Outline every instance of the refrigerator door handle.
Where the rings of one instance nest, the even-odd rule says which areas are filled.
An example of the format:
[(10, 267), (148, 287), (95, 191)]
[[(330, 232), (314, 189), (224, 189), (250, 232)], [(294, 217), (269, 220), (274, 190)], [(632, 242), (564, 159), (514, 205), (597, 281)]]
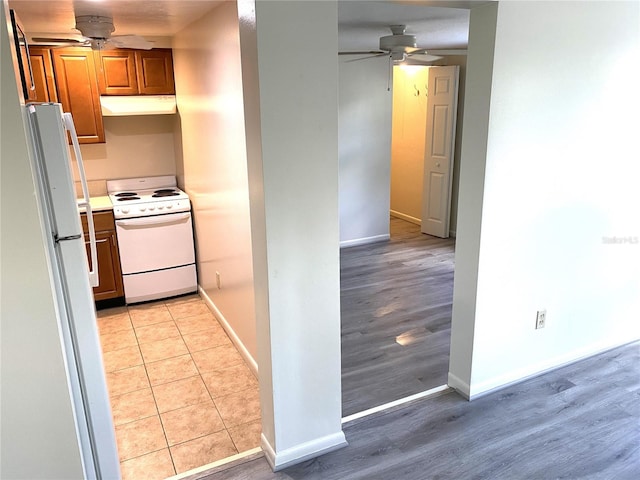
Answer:
[(81, 235), (75, 235), (71, 236), (59, 237), (56, 235), (54, 238), (55, 242), (65, 241), (70, 240), (77, 240), (81, 238)]
[(75, 127), (71, 113), (64, 112), (63, 117), (64, 125), (70, 134), (79, 173), (82, 190), (83, 198), (78, 204), (79, 207), (85, 207), (89, 234), (91, 263), (91, 267), (89, 273), (89, 280), (92, 287), (99, 286), (98, 264), (97, 257), (97, 245), (91, 205), (90, 204), (90, 199), (84, 166)]

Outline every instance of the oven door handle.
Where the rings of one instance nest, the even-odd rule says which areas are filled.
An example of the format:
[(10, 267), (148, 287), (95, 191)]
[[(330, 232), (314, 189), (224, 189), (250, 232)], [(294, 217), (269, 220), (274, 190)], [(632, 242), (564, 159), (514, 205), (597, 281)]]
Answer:
[(115, 221), (117, 225), (123, 227), (141, 228), (142, 227), (176, 223), (190, 219), (191, 214), (188, 211), (187, 213), (177, 214), (163, 214), (155, 216), (135, 218), (136, 219), (123, 219)]

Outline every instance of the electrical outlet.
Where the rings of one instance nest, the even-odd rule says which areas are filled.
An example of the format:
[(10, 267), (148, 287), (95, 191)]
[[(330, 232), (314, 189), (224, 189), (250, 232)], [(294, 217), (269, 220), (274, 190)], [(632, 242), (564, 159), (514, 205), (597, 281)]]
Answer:
[(221, 289), (221, 277), (220, 273), (216, 271), (216, 284), (218, 289)]
[(536, 323), (536, 329), (540, 329), (545, 327), (546, 321), (546, 310), (539, 310), (538, 312), (537, 310)]

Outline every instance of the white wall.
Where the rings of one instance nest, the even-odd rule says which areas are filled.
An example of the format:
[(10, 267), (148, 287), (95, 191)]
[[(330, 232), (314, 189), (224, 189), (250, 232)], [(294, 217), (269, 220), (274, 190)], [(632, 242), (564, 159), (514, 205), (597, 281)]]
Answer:
[(393, 94), (391, 180), (390, 210), (393, 215), (419, 225), (421, 224), (424, 175), (427, 105), (427, 92), (429, 67), (412, 65), (414, 66), (394, 66), (393, 71)]
[[(180, 183), (192, 200), (196, 240), (198, 281), (204, 295), (214, 305), (218, 315), (232, 330), (232, 336), (241, 343), (241, 349), (255, 370), (257, 353), (247, 169), (237, 8), (235, 2), (225, 2), (174, 36), (173, 49), (174, 65), (181, 136), (178, 155)], [(216, 272), (220, 272), (221, 288), (216, 285)]]
[[(640, 50), (638, 27), (639, 7), (638, 2), (500, 2), (499, 6), (489, 5), (472, 10), (461, 173), (450, 382), (471, 396), (599, 351), (640, 338), (640, 275), (640, 218), (637, 213), (638, 146), (636, 141)], [(547, 308), (547, 326), (541, 330), (534, 330), (536, 310)], [(606, 243), (609, 237), (627, 238), (627, 243)], [(491, 23), (496, 21), (494, 45)], [(477, 277), (477, 293), (472, 283)], [(468, 127), (470, 120), (477, 130)]]
[(26, 140), (5, 20), (6, 1), (2, 3), (0, 18), (1, 146), (0, 227), (1, 287), (0, 402), (2, 406), (0, 413), (0, 477), (4, 479), (58, 479), (81, 478), (83, 474), (62, 350), (55, 306), (28, 154)]
[[(270, 463), (278, 469), (346, 444), (341, 427), (338, 180), (338, 124), (337, 6), (335, 2), (316, 1), (296, 2), (279, 1), (255, 2), (249, 0), (239, 2), (240, 27), (249, 177), (258, 335), (258, 356), (263, 428), (262, 446)], [(291, 42), (291, 38), (304, 38), (304, 42)]]
[(340, 56), (338, 84), (339, 100), (339, 183), (340, 239), (342, 247), (389, 239), (390, 166), (391, 156), (391, 115), (392, 93), (387, 90), (389, 70), (388, 58), (382, 57), (352, 62), (354, 56)]

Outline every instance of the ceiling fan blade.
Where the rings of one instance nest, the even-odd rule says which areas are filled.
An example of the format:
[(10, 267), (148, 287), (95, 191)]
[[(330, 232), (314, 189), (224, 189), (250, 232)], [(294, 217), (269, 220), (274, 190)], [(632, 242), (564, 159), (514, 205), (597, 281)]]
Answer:
[(346, 51), (338, 52), (338, 55), (378, 55), (387, 54), (389, 53), (377, 50), (373, 50), (375, 51)]
[(84, 43), (81, 41), (76, 39), (68, 38), (41, 37), (32, 37), (31, 43), (47, 43), (51, 44), (66, 43), (73, 44), (80, 43)]
[(468, 50), (466, 49), (429, 49), (428, 52), (430, 54), (440, 55), (444, 56), (455, 55), (467, 55)]
[(345, 60), (345, 63), (355, 62), (357, 61), (366, 60), (374, 58), (385, 57), (389, 57), (389, 53), (379, 53), (381, 54), (372, 55), (364, 57), (354, 58), (356, 59)]
[(127, 48), (149, 50), (153, 48), (154, 42), (148, 41), (142, 37), (137, 35), (119, 35), (115, 36), (111, 36), (108, 41), (112, 46), (119, 48)]
[(36, 33), (29, 35), (29, 45), (44, 45), (75, 46), (83, 44), (86, 40), (86, 38), (77, 34), (53, 33)]

